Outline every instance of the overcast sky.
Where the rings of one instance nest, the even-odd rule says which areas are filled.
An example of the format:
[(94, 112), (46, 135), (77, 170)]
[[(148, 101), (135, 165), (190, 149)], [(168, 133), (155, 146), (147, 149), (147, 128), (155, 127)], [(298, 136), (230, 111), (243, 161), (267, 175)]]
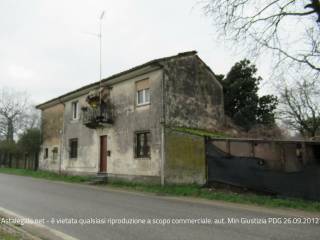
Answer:
[[(234, 63), (244, 57), (231, 51), (221, 42), (217, 41), (215, 30), (210, 19), (203, 14), (197, 0), (163, 0), (159, 1), (141, 0), (42, 0), (0, 0), (0, 87), (7, 87), (28, 92), (33, 102), (37, 104), (85, 85), (99, 80), (99, 58), (98, 38), (89, 33), (98, 33), (98, 19), (102, 10), (106, 10), (103, 26), (103, 78), (143, 63), (152, 59), (176, 54), (183, 51), (196, 50), (201, 58), (210, 66), (215, 73), (226, 73)], [(266, 66), (259, 66), (261, 70)], [(262, 71), (258, 72), (263, 75)]]

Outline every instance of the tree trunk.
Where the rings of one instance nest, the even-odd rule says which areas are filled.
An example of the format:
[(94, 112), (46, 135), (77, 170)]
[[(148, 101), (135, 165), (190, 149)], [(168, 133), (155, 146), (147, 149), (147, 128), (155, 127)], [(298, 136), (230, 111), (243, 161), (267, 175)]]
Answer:
[(14, 135), (14, 131), (13, 120), (9, 118), (6, 120), (8, 121), (7, 125), (8, 123), (7, 128), (7, 134), (6, 138), (8, 142), (13, 142)]
[(9, 153), (8, 156), (9, 154), (9, 168), (12, 168), (12, 154)]
[(37, 171), (39, 166), (39, 163), (38, 154), (36, 151), (34, 159), (34, 170)]
[(24, 154), (24, 169), (27, 169), (27, 154)]

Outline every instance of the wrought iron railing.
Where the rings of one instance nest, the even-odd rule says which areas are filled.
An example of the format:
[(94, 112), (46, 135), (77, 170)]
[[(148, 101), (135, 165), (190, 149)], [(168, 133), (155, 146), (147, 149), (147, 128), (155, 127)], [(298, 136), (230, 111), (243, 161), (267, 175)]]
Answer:
[(90, 128), (95, 128), (107, 125), (107, 124), (111, 124), (113, 123), (112, 119), (112, 115), (110, 110), (107, 108), (103, 108), (98, 106), (95, 108), (88, 107), (82, 109), (82, 116), (83, 124)]

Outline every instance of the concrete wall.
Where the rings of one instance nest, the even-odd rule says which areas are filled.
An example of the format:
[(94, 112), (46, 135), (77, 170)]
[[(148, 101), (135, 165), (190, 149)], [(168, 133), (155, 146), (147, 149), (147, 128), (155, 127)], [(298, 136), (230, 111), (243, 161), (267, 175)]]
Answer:
[[(306, 143), (297, 141), (298, 142), (293, 142), (260, 140), (247, 140), (243, 139), (238, 140), (234, 139), (213, 139), (209, 141), (219, 149), (225, 153), (232, 156), (241, 157), (253, 157), (257, 158), (264, 159), (266, 163), (268, 168), (273, 170), (289, 172), (298, 172), (302, 170), (305, 165), (316, 162), (316, 159), (313, 154), (314, 150), (313, 149), (316, 145)], [(302, 147), (298, 148), (299, 144)], [(299, 157), (299, 151), (301, 152)]]
[(165, 133), (165, 137), (166, 141), (165, 146), (166, 157), (165, 168), (165, 183), (188, 184), (192, 183), (201, 184), (206, 184), (206, 174), (205, 145), (204, 138), (199, 136), (189, 134), (180, 132), (166, 128)]
[[(290, 197), (303, 198), (313, 200), (320, 200), (320, 167), (319, 163), (320, 155), (320, 142), (263, 140), (229, 139), (207, 139), (206, 147), (208, 168), (208, 183), (219, 182), (247, 188), (261, 192), (266, 192), (270, 194)], [(313, 151), (313, 156), (309, 154)]]
[(194, 128), (212, 130), (218, 129), (224, 122), (223, 90), (221, 84), (216, 79), (212, 72), (207, 67), (196, 55), (192, 56), (183, 57), (167, 62), (165, 69), (166, 76), (165, 81), (165, 109), (166, 117), (165, 121), (167, 126), (173, 126)]

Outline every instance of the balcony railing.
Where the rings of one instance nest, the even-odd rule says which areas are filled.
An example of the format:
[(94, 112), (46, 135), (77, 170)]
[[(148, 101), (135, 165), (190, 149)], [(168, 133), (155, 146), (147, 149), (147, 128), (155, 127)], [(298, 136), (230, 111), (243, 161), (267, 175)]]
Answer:
[(98, 128), (105, 127), (113, 123), (111, 111), (107, 108), (103, 108), (99, 106), (98, 106), (95, 108), (87, 107), (82, 109), (83, 117), (83, 124), (87, 126), (89, 128)]

